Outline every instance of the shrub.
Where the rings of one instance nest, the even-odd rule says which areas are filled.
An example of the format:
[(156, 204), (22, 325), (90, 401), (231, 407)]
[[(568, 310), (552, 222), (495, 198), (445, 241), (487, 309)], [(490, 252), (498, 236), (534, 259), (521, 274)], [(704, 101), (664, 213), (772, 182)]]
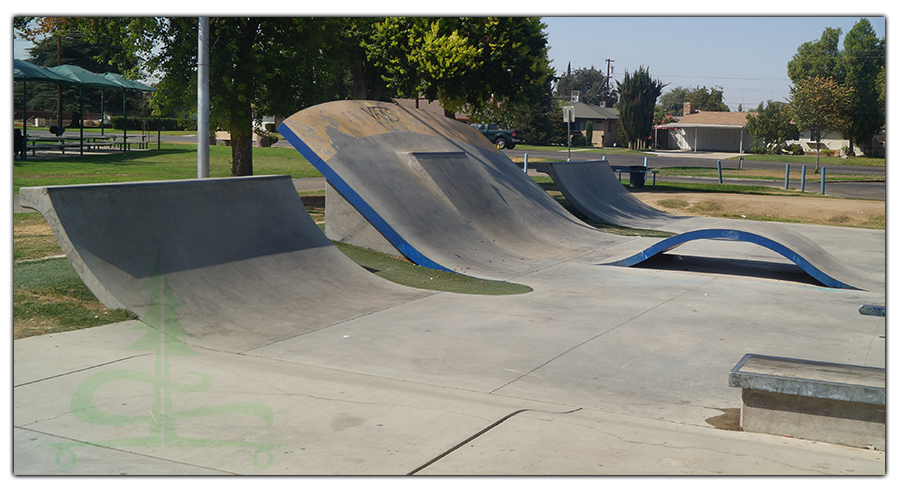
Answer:
[(763, 147), (758, 139), (754, 139), (754, 141), (751, 147), (751, 153), (753, 154), (762, 155), (766, 152), (764, 147)]
[(830, 149), (823, 149), (820, 151), (820, 155), (823, 156), (829, 157), (834, 155), (834, 151)]
[(196, 122), (188, 120), (180, 120), (176, 118), (166, 117), (161, 118), (157, 117), (150, 117), (146, 119), (146, 125), (143, 125), (144, 119), (140, 117), (128, 117), (127, 122), (123, 116), (110, 116), (109, 128), (122, 129), (123, 125), (127, 125), (127, 130), (141, 130), (145, 126), (149, 127), (150, 131), (164, 130), (194, 130), (196, 127)]
[(582, 147), (586, 145), (586, 141), (584, 135), (583, 137), (580, 133), (578, 134), (572, 134), (571, 139), (571, 145), (574, 146)]
[(804, 151), (802, 146), (799, 144), (791, 144), (787, 149), (789, 153), (790, 154), (796, 156), (800, 156), (804, 155)]

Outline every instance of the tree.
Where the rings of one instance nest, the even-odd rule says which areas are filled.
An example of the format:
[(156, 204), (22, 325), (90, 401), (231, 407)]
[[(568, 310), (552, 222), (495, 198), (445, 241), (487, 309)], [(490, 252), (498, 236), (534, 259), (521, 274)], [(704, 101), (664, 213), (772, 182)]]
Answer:
[[(96, 73), (115, 72), (117, 67), (97, 60), (103, 49), (85, 42), (71, 18), (57, 17), (16, 17), (13, 23), (17, 35), (34, 43), (29, 50), (29, 62), (46, 67), (52, 67), (60, 65), (75, 65)], [(61, 86), (45, 83), (30, 83), (28, 102), (30, 108), (56, 111), (59, 104), (61, 113), (71, 113), (75, 125), (80, 118), (81, 102), (79, 96), (79, 88), (75, 86)], [(104, 93), (90, 88), (84, 88), (84, 110), (98, 112), (101, 107), (101, 94), (109, 109), (121, 111), (122, 96), (121, 92), (108, 90)], [(19, 99), (21, 95), (21, 83), (16, 83), (15, 99)]]
[(709, 89), (705, 87), (697, 87), (689, 90), (685, 96), (685, 102), (691, 102), (693, 110), (700, 111), (717, 111), (726, 112), (730, 110), (724, 102), (724, 91), (722, 87), (715, 86)]
[(573, 91), (578, 91), (580, 95), (580, 102), (588, 104), (614, 106), (616, 99), (615, 91), (611, 91), (610, 95), (606, 95), (606, 78), (601, 71), (592, 66), (588, 68), (577, 68), (560, 76), (557, 82), (555, 93), (557, 99), (569, 102)]
[(791, 122), (792, 118), (791, 112), (786, 104), (769, 100), (764, 106), (762, 102), (756, 112), (747, 114), (747, 132), (766, 149), (774, 149), (777, 155), (786, 141), (799, 139), (799, 131), (796, 125)]
[[(29, 54), (28, 61), (40, 66), (49, 67), (60, 65), (75, 65), (98, 74), (117, 71), (114, 66), (98, 62), (95, 58), (102, 52), (99, 47), (85, 43), (81, 36), (71, 36), (61, 33), (35, 40), (35, 45), (28, 50)], [(61, 113), (71, 113), (75, 122), (80, 111), (81, 103), (78, 86), (61, 86), (45, 83), (30, 83), (28, 100), (29, 108), (56, 112), (59, 103)], [(107, 90), (102, 93), (98, 89), (85, 88), (83, 92), (85, 112), (99, 112), (101, 108), (101, 95), (105, 105), (104, 110), (108, 112), (116, 110), (121, 113), (122, 105), (122, 95), (121, 91)], [(16, 99), (21, 96), (21, 92), (15, 92)]]
[(848, 110), (849, 118), (845, 124), (846, 129), (839, 129), (850, 141), (852, 153), (854, 143), (867, 146), (885, 122), (884, 88), (885, 40), (877, 38), (868, 20), (862, 19), (853, 26), (844, 39), (843, 52), (837, 47), (842, 30), (834, 28), (826, 28), (819, 40), (804, 43), (798, 48), (798, 52), (788, 64), (788, 74), (794, 84), (798, 85), (811, 77), (832, 78), (836, 82), (852, 89), (851, 104)]
[(800, 128), (809, 129), (816, 144), (816, 170), (819, 166), (819, 143), (824, 134), (832, 130), (839, 131), (848, 129), (849, 120), (848, 111), (851, 105), (852, 93), (853, 89), (839, 84), (832, 77), (824, 78), (815, 76), (808, 78), (797, 85), (791, 87), (791, 107), (794, 120)]
[(399, 97), (423, 97), (429, 100), (439, 100), (449, 115), (463, 110), (472, 115), (487, 110), (499, 111), (537, 103), (544, 92), (544, 82), (552, 76), (547, 55), (547, 37), (539, 18), (462, 18), (386, 18), (376, 23), (370, 41), (366, 42), (368, 58), (381, 72), (388, 91)]
[(668, 92), (660, 96), (659, 101), (660, 105), (665, 113), (676, 116), (683, 116), (684, 103), (690, 102), (694, 111), (729, 111), (728, 106), (724, 102), (724, 91), (722, 87), (715, 86), (709, 89), (705, 87), (692, 87), (684, 88), (679, 86)]
[(826, 28), (823, 32), (820, 39), (816, 41), (805, 42), (798, 47), (797, 52), (789, 62), (787, 68), (789, 77), (795, 85), (814, 77), (826, 78), (831, 77), (840, 82), (844, 80), (842, 72), (841, 54), (838, 45), (841, 34), (840, 28)]
[(658, 114), (662, 115), (681, 116), (683, 115), (683, 106), (686, 101), (686, 96), (690, 89), (678, 86), (661, 95), (658, 100), (660, 109)]
[(620, 98), (616, 106), (619, 111), (619, 130), (631, 149), (641, 149), (648, 146), (652, 130), (655, 104), (657, 99), (666, 85), (659, 80), (652, 80), (648, 69), (642, 66), (632, 74), (625, 73), (623, 80), (616, 82)]
[[(323, 21), (309, 18), (291, 18), (215, 17), (210, 19), (210, 125), (229, 131), (231, 138), (233, 176), (253, 175), (252, 138), (254, 114), (288, 114), (322, 100), (348, 97), (349, 82), (344, 80), (345, 71), (335, 62), (323, 57)], [(78, 20), (79, 27), (89, 40), (111, 47), (120, 46), (126, 50), (103, 54), (111, 61), (122, 65), (141, 60), (140, 70), (161, 75), (154, 101), (155, 108), (192, 115), (196, 107), (198, 19), (184, 17), (146, 18), (82, 18)]]
[(885, 66), (885, 41), (877, 38), (871, 25), (867, 19), (860, 19), (847, 34), (844, 40), (842, 63), (846, 86), (850, 86), (854, 89), (851, 99), (849, 129), (846, 131), (851, 141), (850, 151), (853, 151), (853, 143), (866, 146), (885, 123), (885, 111), (882, 94), (879, 88), (879, 74), (882, 79)]

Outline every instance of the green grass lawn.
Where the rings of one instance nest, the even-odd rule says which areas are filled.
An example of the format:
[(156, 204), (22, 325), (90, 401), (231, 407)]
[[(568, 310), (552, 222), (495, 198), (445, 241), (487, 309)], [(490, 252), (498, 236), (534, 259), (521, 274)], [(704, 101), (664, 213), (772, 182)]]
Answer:
[[(94, 183), (125, 182), (197, 178), (196, 145), (164, 143), (161, 149), (154, 149), (97, 155), (66, 155), (48, 159), (40, 158), (14, 161), (13, 181), (15, 193), (22, 187)], [(293, 148), (253, 148), (254, 175), (289, 175), (293, 177), (321, 177), (320, 173)], [(210, 177), (227, 177), (231, 175), (231, 147), (213, 145), (210, 149)]]
[[(784, 163), (798, 166), (804, 164), (811, 168), (815, 166), (816, 160), (815, 155), (789, 156), (787, 155), (737, 155), (730, 159), (737, 160), (742, 157), (746, 161), (763, 161)], [(819, 161), (820, 165), (840, 165), (863, 166), (879, 166), (884, 167), (886, 164), (886, 158), (858, 157), (849, 157), (845, 159), (840, 157), (828, 157), (820, 156)]]
[[(734, 178), (769, 180), (785, 180), (783, 171), (745, 168), (739, 170), (734, 168), (722, 168), (723, 177)], [(714, 178), (718, 176), (718, 168), (704, 167), (668, 167), (659, 169), (659, 177), (674, 176), (685, 176)], [(885, 175), (861, 175), (829, 174), (826, 168), (826, 182), (843, 181), (885, 181)], [(807, 182), (818, 182), (821, 178), (820, 174), (814, 172), (814, 165), (807, 165), (807, 173), (806, 178)], [(800, 165), (794, 165), (790, 173), (790, 180), (800, 181), (802, 173)]]

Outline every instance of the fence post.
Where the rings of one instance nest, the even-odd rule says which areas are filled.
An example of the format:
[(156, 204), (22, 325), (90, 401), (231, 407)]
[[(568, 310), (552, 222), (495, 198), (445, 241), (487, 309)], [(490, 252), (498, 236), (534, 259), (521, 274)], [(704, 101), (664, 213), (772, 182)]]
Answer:
[(820, 166), (820, 194), (824, 195), (825, 193), (825, 170), (826, 170), (824, 166)]
[(722, 169), (722, 165), (721, 160), (717, 160), (718, 181), (719, 184), (723, 184)]
[(526, 175), (528, 171), (528, 153), (525, 153), (524, 156), (524, 165), (523, 170)]
[(785, 180), (784, 189), (788, 191), (789, 185), (790, 164), (786, 164), (785, 173)]
[(807, 168), (808, 167), (804, 164), (801, 168), (801, 192), (805, 192), (805, 185), (806, 181), (805, 180)]

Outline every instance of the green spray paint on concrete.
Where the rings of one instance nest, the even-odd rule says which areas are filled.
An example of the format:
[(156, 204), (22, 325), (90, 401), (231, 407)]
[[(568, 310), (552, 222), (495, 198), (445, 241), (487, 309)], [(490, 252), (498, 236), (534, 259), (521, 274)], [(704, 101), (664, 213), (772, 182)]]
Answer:
[[(209, 376), (195, 372), (188, 372), (198, 377), (199, 382), (192, 384), (173, 381), (170, 377), (170, 364), (172, 356), (200, 356), (178, 339), (191, 335), (179, 325), (174, 311), (179, 305), (163, 277), (158, 261), (153, 273), (142, 288), (150, 293), (150, 306), (142, 319), (143, 324), (135, 328), (146, 330), (146, 334), (126, 349), (152, 352), (156, 355), (155, 371), (153, 375), (125, 369), (109, 369), (91, 375), (81, 383), (72, 396), (70, 408), (74, 417), (88, 424), (108, 426), (146, 426), (147, 436), (89, 442), (73, 442), (48, 444), (57, 450), (55, 460), (58, 467), (67, 471), (78, 463), (74, 448), (90, 446), (114, 448), (125, 447), (233, 447), (256, 448), (251, 460), (258, 469), (267, 469), (274, 461), (273, 449), (280, 444), (182, 437), (177, 435), (175, 426), (178, 421), (198, 417), (226, 415), (243, 415), (261, 418), (270, 430), (274, 422), (274, 413), (268, 406), (254, 402), (230, 403), (179, 411), (175, 409), (172, 399), (174, 393), (198, 393), (208, 390), (213, 384)], [(146, 416), (134, 416), (118, 415), (101, 410), (93, 403), (94, 395), (103, 385), (115, 381), (130, 381), (153, 385), (153, 403)]]

